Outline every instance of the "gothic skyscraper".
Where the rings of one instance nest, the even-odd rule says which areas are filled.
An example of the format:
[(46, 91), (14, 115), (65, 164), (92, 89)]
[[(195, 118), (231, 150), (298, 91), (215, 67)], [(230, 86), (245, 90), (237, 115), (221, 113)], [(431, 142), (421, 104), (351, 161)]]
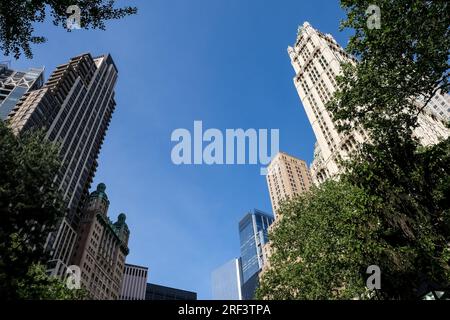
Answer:
[[(330, 34), (324, 34), (312, 27), (310, 23), (306, 22), (299, 28), (295, 45), (287, 49), (295, 72), (294, 83), (314, 133), (317, 141), (314, 154), (314, 160), (311, 166), (312, 179), (318, 184), (326, 179), (340, 173), (339, 159), (344, 158), (360, 143), (367, 139), (366, 133), (360, 129), (348, 134), (338, 133), (330, 113), (326, 110), (325, 105), (332, 97), (337, 88), (335, 78), (341, 71), (341, 62), (357, 63), (356, 59), (348, 54), (336, 41)], [(442, 121), (444, 118), (444, 114), (438, 119), (435, 111), (429, 108), (419, 115), (418, 121), (419, 125), (414, 134), (423, 145), (438, 143), (439, 139), (447, 137), (449, 133)], [(443, 104), (448, 103), (448, 96), (436, 96), (433, 100)], [(416, 103), (421, 106), (421, 101), (419, 96)], [(448, 105), (443, 109), (448, 109), (450, 105)]]

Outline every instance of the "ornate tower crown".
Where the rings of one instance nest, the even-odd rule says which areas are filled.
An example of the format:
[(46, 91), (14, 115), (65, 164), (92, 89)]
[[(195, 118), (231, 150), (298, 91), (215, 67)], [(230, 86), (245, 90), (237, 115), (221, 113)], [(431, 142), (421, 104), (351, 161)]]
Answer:
[(299, 25), (297, 32), (297, 38), (301, 36), (304, 29), (310, 26), (309, 22), (306, 21), (302, 24), (304, 25)]

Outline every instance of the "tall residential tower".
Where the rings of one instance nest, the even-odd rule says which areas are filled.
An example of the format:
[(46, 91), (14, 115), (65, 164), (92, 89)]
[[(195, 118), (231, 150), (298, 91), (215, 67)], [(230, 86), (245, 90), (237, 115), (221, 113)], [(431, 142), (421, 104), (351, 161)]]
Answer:
[(57, 231), (49, 236), (46, 246), (52, 257), (53, 273), (58, 274), (64, 271), (71, 258), (76, 238), (76, 232), (80, 219), (82, 206), (89, 193), (89, 188), (97, 167), (97, 158), (116, 104), (114, 98), (114, 89), (117, 79), (118, 71), (110, 55), (105, 55), (94, 58), (89, 54), (82, 54), (71, 59), (68, 63), (58, 66), (42, 88), (26, 93), (8, 115), (9, 125), (16, 134), (35, 128), (45, 128), (48, 140), (60, 143), (60, 156), (62, 164), (58, 173), (55, 178), (55, 182), (58, 186), (67, 203), (68, 210), (66, 216), (61, 220)]

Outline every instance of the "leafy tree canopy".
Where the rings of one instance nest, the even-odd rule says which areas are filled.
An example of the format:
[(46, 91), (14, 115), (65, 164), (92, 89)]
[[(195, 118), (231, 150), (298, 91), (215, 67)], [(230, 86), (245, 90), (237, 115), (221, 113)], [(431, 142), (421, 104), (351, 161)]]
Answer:
[(383, 250), (382, 244), (378, 243), (374, 236), (377, 230), (377, 219), (369, 215), (366, 210), (366, 206), (369, 199), (363, 191), (347, 183), (330, 181), (325, 183), (319, 188), (313, 189), (311, 193), (305, 194), (289, 202), (284, 203), (280, 213), (282, 217), (270, 235), (271, 247), (275, 250), (270, 259), (270, 268), (263, 276), (257, 292), (257, 297), (281, 300), (290, 299), (321, 299), (354, 298), (364, 291), (365, 282), (362, 275), (365, 271), (374, 252)]
[(53, 231), (58, 220), (65, 212), (65, 205), (58, 190), (54, 185), (53, 181), (60, 164), (57, 146), (44, 139), (44, 132), (29, 133), (16, 137), (4, 123), (0, 120), (0, 297), (11, 299), (17, 298), (17, 291), (18, 281), (24, 278), (32, 264), (39, 262), (45, 263), (47, 258), (44, 252), (44, 245), (49, 232)]
[[(335, 121), (343, 123), (339, 128), (345, 132), (349, 132), (356, 127), (362, 127), (368, 131), (374, 141), (380, 141), (393, 133), (397, 136), (411, 138), (411, 130), (417, 126), (418, 107), (413, 104), (413, 98), (422, 95), (427, 102), (437, 91), (448, 92), (449, 86), (448, 78), (450, 43), (450, 3), (445, 1), (402, 0), (341, 0), (341, 4), (347, 13), (347, 19), (341, 23), (341, 27), (355, 30), (347, 46), (347, 51), (359, 60), (357, 64), (344, 64), (342, 74), (336, 78), (341, 89), (336, 92), (334, 100), (327, 107), (333, 114)], [(373, 3), (380, 8), (380, 28), (369, 28), (368, 23), (371, 13), (365, 12)]]
[[(271, 246), (274, 252), (270, 259), (270, 268), (263, 274), (258, 294), (258, 298), (281, 299), (366, 299), (376, 297), (382, 299), (414, 299), (435, 287), (444, 288), (450, 284), (450, 207), (449, 203), (450, 185), (450, 139), (416, 154), (416, 165), (404, 184), (392, 185), (375, 172), (370, 163), (361, 164), (357, 171), (359, 175), (345, 175), (338, 181), (330, 180), (309, 192), (283, 204), (280, 214), (282, 218), (270, 234)], [(377, 265), (381, 270), (381, 290), (369, 292), (366, 287), (367, 267)], [(370, 190), (368, 185), (374, 185), (377, 190)]]
[(137, 8), (128, 6), (121, 8), (115, 8), (115, 0), (19, 0), (2, 0), (0, 3), (0, 48), (6, 55), (13, 54), (17, 60), (23, 52), (28, 58), (32, 58), (31, 44), (38, 44), (47, 41), (44, 36), (36, 35), (34, 28), (35, 24), (44, 22), (48, 14), (50, 14), (54, 25), (61, 26), (70, 31), (67, 18), (75, 12), (67, 9), (71, 6), (78, 6), (80, 15), (80, 27), (87, 29), (105, 29), (105, 21), (112, 19), (119, 19), (137, 12)]
[(30, 267), (26, 275), (18, 281), (18, 289), (17, 291), (19, 299), (28, 300), (80, 300), (88, 298), (86, 290), (82, 288), (76, 289), (71, 289), (68, 287), (63, 279), (53, 276), (47, 275), (44, 266), (40, 264), (32, 264)]

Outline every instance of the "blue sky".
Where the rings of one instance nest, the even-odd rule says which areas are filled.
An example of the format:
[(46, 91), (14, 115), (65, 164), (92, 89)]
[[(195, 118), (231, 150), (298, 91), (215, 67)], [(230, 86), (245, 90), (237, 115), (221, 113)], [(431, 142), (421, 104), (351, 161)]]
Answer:
[(311, 162), (315, 139), (292, 81), (294, 74), (286, 49), (295, 42), (298, 25), (306, 20), (325, 33), (331, 33), (342, 44), (346, 43), (349, 32), (338, 32), (339, 20), (345, 16), (337, 1), (323, 0), (306, 1), (246, 0), (142, 0), (138, 1), (119, 1), (139, 6), (139, 15), (107, 23), (107, 31), (79, 30), (69, 33), (55, 27), (49, 21), (35, 28), (49, 39), (46, 44), (33, 46), (34, 57), (31, 61), (24, 57), (10, 62), (15, 69), (46, 66), (46, 79), (56, 65), (64, 63), (72, 56), (86, 52), (96, 55), (110, 52), (119, 70), (119, 81), (116, 88), (117, 108), (100, 154), (99, 165), (94, 184), (105, 182), (111, 203), (109, 214), (114, 221), (120, 212), (125, 212), (131, 232), (129, 263), (149, 266), (149, 282), (198, 292), (198, 299), (211, 299), (211, 271), (239, 255), (238, 221), (249, 210), (256, 208), (272, 212), (265, 178), (259, 174), (260, 165), (209, 166), (205, 165), (175, 166), (171, 160), (171, 149), (175, 144), (170, 139), (173, 129), (184, 128), (193, 131), (194, 120), (202, 120), (204, 128), (280, 129), (280, 150)]

